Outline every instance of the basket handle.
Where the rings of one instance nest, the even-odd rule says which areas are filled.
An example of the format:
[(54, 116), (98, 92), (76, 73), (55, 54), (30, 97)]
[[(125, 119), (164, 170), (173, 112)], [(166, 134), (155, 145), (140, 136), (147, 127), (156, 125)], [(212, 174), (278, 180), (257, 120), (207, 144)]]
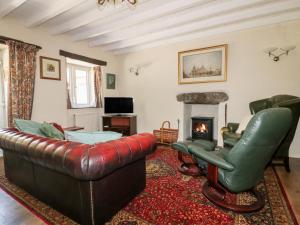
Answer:
[(161, 128), (165, 128), (165, 124), (167, 124), (167, 128), (170, 128), (170, 121), (163, 121)]

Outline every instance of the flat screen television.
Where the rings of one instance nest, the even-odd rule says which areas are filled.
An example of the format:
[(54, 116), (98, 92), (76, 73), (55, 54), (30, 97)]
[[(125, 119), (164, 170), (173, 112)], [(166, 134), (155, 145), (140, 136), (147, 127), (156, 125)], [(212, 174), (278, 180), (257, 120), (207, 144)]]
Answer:
[(133, 113), (133, 98), (129, 97), (105, 97), (104, 100), (104, 112), (107, 114), (122, 114)]

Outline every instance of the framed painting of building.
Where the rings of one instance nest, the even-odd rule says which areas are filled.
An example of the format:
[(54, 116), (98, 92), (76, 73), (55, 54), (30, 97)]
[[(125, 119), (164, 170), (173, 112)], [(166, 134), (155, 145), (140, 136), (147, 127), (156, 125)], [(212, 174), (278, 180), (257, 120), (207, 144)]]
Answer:
[(210, 82), (219, 82), (226, 81), (227, 77), (227, 44), (223, 44), (225, 45), (221, 45), (192, 50), (184, 51), (178, 53), (178, 83), (181, 84), (199, 83)]

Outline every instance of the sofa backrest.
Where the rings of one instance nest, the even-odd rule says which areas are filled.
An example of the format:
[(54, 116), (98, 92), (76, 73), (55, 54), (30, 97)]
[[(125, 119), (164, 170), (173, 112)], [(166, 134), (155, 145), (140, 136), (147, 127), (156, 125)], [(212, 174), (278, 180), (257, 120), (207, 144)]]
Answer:
[(55, 170), (81, 180), (95, 180), (100, 178), (129, 163), (133, 162), (144, 157), (155, 149), (155, 137), (151, 134), (145, 133), (121, 138), (117, 140), (92, 145), (84, 144), (62, 140), (51, 139), (17, 131), (16, 129), (12, 128), (8, 129), (0, 129), (0, 146), (4, 151), (10, 151), (31, 162), (47, 168)]

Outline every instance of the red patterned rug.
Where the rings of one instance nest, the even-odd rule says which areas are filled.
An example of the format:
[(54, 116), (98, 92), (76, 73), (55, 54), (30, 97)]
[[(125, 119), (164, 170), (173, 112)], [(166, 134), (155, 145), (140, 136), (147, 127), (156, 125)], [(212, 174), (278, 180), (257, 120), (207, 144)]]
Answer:
[[(248, 214), (238, 214), (218, 208), (208, 201), (203, 195), (201, 191), (206, 178), (204, 177), (194, 178), (180, 174), (176, 169), (178, 165), (177, 157), (177, 153), (169, 148), (165, 147), (159, 147), (155, 152), (147, 158), (147, 182), (146, 189), (132, 201), (122, 210), (115, 215), (108, 224), (115, 225), (140, 225), (165, 224), (188, 225), (193, 224), (202, 225), (244, 225), (248, 224), (267, 225), (288, 225), (297, 224), (294, 215), (286, 198), (281, 189), (280, 184), (273, 169), (269, 168), (266, 170), (264, 178), (258, 186), (258, 188), (263, 194), (265, 198), (265, 207), (259, 212)], [(5, 178), (3, 170), (3, 164), (0, 159), (0, 187), (41, 219), (48, 224), (66, 225), (76, 223), (33, 197), (21, 189), (11, 183)], [(248, 194), (238, 195), (236, 200), (240, 203), (249, 201)]]

